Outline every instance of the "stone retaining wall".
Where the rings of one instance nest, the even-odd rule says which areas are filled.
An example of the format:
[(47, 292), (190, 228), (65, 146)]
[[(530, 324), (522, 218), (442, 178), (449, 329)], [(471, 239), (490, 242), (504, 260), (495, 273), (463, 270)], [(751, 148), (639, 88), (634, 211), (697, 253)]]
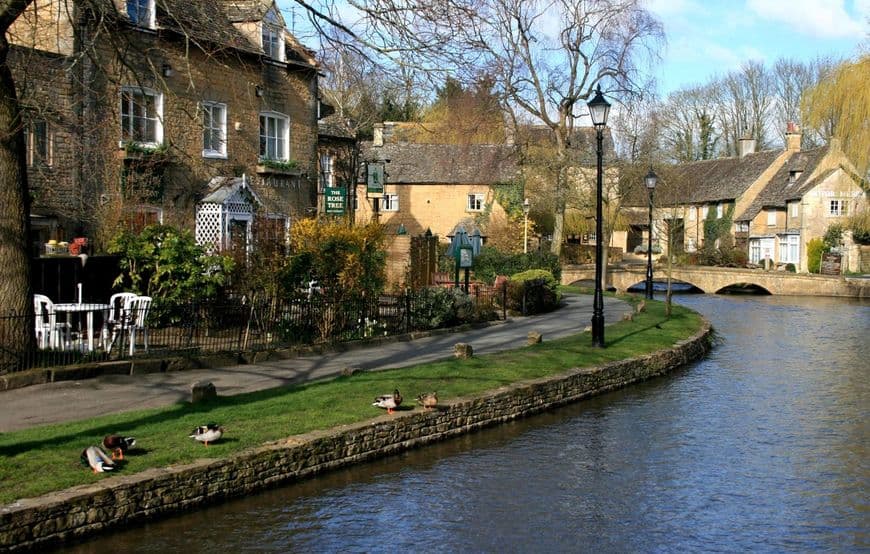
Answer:
[(542, 411), (669, 372), (703, 356), (710, 347), (712, 329), (707, 322), (695, 336), (668, 349), (639, 358), (611, 363), (593, 368), (573, 369), (559, 376), (506, 386), (474, 398), (458, 399), (442, 404), (438, 410), (402, 412), (353, 425), (291, 437), (220, 460), (200, 460), (190, 464), (150, 470), (130, 476), (113, 476), (95, 484), (82, 486), (32, 499), (26, 499), (0, 509), (0, 550), (25, 550), (57, 545), (65, 541), (162, 515), (169, 514), (299, 480), (327, 470), (388, 455)]

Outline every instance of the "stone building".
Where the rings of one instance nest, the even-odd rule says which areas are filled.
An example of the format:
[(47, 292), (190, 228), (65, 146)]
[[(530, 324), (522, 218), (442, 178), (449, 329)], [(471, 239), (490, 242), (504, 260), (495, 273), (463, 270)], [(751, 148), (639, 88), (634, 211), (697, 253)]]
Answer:
[[(49, 239), (68, 240), (75, 236), (89, 236), (98, 248), (121, 228), (159, 222), (195, 229), (201, 242), (213, 245), (250, 245), (256, 232), (282, 235), (292, 218), (316, 211), (318, 98), (317, 65), (312, 52), (301, 45), (288, 31), (273, 0), (105, 0), (104, 4), (71, 0), (37, 0), (14, 23), (7, 36), (15, 46), (10, 61), (24, 112), (32, 206), (34, 250)], [(242, 208), (254, 216), (220, 222), (203, 214), (201, 202), (206, 198), (246, 198), (255, 204)], [(220, 192), (220, 187), (237, 187), (240, 178), (252, 194), (237, 196)]]

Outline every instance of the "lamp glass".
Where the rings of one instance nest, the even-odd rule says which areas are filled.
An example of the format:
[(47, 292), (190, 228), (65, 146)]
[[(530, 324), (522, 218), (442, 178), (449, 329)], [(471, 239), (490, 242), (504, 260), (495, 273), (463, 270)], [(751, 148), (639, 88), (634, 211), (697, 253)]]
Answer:
[(655, 188), (657, 183), (657, 175), (653, 172), (652, 167), (644, 178), (645, 184), (647, 188), (651, 190)]
[(592, 100), (587, 103), (592, 121), (594, 126), (599, 127), (605, 126), (607, 121), (611, 105), (604, 97), (599, 85)]

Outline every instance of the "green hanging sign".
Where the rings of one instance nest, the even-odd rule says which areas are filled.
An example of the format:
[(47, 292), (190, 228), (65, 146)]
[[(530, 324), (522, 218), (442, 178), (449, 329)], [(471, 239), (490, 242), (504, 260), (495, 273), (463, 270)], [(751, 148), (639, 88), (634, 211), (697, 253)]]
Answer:
[(324, 187), (324, 210), (326, 214), (344, 214), (346, 209), (346, 192), (344, 188), (330, 187)]
[(379, 162), (370, 162), (366, 164), (367, 166), (367, 193), (374, 194), (379, 196), (383, 194), (384, 190), (384, 164)]

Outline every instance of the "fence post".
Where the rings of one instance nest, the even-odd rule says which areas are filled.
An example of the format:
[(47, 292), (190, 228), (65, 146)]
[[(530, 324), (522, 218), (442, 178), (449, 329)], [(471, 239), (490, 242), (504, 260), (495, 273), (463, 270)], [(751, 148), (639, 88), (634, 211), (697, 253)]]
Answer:
[(405, 295), (405, 333), (410, 332), (411, 328), (411, 290), (406, 287), (404, 297)]
[(502, 320), (507, 320), (506, 316), (507, 294), (507, 283), (503, 283), (505, 284), (502, 287), (502, 298), (503, 316)]

